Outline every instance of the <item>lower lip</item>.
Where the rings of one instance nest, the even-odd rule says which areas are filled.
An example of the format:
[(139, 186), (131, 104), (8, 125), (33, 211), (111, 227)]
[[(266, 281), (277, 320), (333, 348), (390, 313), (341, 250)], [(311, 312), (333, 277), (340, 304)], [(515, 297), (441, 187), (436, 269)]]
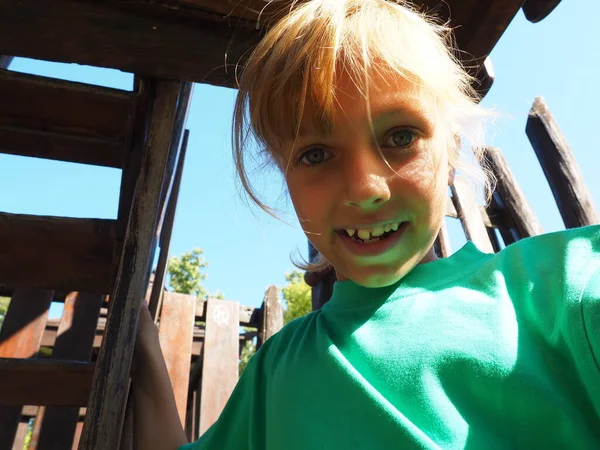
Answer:
[(387, 251), (396, 245), (404, 233), (409, 223), (405, 222), (400, 225), (398, 230), (385, 239), (372, 243), (363, 243), (351, 238), (343, 231), (337, 233), (345, 247), (351, 252), (359, 256), (377, 256)]

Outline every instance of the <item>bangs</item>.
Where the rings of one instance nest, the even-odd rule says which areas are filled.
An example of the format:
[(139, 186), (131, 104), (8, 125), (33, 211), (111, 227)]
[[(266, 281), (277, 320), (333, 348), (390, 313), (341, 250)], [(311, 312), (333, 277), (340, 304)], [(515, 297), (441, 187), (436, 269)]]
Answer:
[(239, 83), (239, 106), (245, 110), (247, 132), (275, 157), (283, 153), (282, 144), (295, 140), (305, 111), (310, 103), (312, 127), (322, 133), (331, 126), (336, 102), (337, 79), (340, 73), (347, 74), (365, 100), (369, 98), (369, 88), (375, 78), (393, 80), (400, 77), (419, 85), (439, 99), (442, 104), (472, 103), (470, 79), (460, 67), (449, 49), (450, 32), (448, 28), (425, 18), (406, 4), (401, 5), (381, 0), (323, 0), (309, 2), (299, 7), (274, 26), (254, 51)]

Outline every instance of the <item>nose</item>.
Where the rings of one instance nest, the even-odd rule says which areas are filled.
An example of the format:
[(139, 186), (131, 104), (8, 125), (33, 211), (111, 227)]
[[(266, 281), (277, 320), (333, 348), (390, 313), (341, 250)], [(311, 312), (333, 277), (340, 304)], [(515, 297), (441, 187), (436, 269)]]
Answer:
[(391, 197), (391, 192), (389, 184), (389, 177), (393, 173), (377, 150), (369, 150), (367, 151), (363, 150), (355, 152), (344, 161), (344, 179), (346, 195), (345, 205), (349, 207), (359, 208), (364, 211), (374, 210), (377, 209), (389, 201)]

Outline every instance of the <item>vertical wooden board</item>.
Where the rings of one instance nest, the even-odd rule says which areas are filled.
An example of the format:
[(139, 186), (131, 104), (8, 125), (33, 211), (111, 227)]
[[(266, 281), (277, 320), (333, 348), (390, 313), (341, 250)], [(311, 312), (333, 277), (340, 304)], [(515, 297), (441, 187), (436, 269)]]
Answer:
[(262, 328), (260, 331), (261, 343), (265, 343), (269, 338), (280, 330), (283, 326), (283, 310), (276, 286), (270, 286), (267, 290), (264, 298), (262, 312), (263, 316), (262, 321)]
[(28, 421), (21, 421), (18, 426), (17, 432), (13, 444), (13, 450), (22, 450), (24, 447), (25, 440), (29, 427)]
[[(91, 355), (99, 314), (105, 296), (72, 292), (66, 296), (62, 317), (58, 329), (52, 359), (64, 359), (82, 361), (89, 361)], [(34, 438), (30, 444), (29, 450), (59, 450), (71, 447), (79, 417), (79, 407), (67, 407), (49, 406), (40, 409), (36, 418), (34, 428)]]
[(78, 450), (84, 423), (82, 422), (84, 421), (79, 421), (81, 422), (78, 422), (76, 427), (75, 434), (73, 442), (72, 450)]
[[(53, 291), (25, 288), (16, 290), (9, 304), (5, 319), (0, 334), (0, 357), (11, 358), (28, 358), (33, 356), (38, 352), (46, 323), (48, 311), (53, 297)], [(11, 450), (15, 438), (21, 417), (21, 406), (0, 405), (0, 450)]]
[(489, 238), (482, 213), (472, 188), (462, 178), (457, 178), (451, 187), (453, 202), (468, 239), (475, 243), (480, 250), (487, 253), (493, 253), (494, 250)]
[(451, 255), (452, 253), (451, 247), (450, 240), (447, 227), (446, 220), (444, 219), (434, 245), (435, 245), (435, 249), (439, 257), (445, 258)]
[(218, 419), (238, 380), (239, 324), (239, 303), (235, 302), (213, 299), (208, 299), (206, 309), (206, 333), (204, 347), (204, 358), (202, 376), (200, 422), (200, 436)]
[(155, 236), (163, 177), (171, 175), (165, 172), (170, 145), (171, 135), (180, 86), (180, 82), (160, 80), (157, 84), (156, 96), (152, 110), (150, 124), (134, 192), (119, 266), (111, 299), (106, 329), (98, 357), (80, 446), (82, 450), (116, 450), (119, 446), (129, 386), (132, 359), (140, 308), (146, 289), (155, 247)]
[(591, 194), (585, 183), (583, 176), (571, 149), (557, 122), (542, 97), (537, 97), (534, 102), (529, 114), (526, 126), (526, 133), (532, 145), (552, 191), (565, 226), (571, 228), (585, 226), (600, 223), (600, 217), (595, 208)]
[(185, 424), (188, 396), (192, 347), (196, 305), (197, 301), (195, 296), (168, 292), (164, 294), (161, 314), (160, 318), (159, 337), (161, 347), (173, 388), (181, 423)]

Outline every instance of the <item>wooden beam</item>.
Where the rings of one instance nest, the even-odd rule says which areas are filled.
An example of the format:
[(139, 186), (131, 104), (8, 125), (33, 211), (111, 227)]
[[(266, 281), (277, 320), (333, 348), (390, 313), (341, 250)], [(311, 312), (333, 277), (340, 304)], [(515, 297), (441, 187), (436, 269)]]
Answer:
[(530, 22), (535, 23), (539, 22), (544, 19), (560, 4), (561, 0), (526, 0), (522, 7), (525, 16)]
[(109, 292), (113, 278), (113, 252), (119, 233), (114, 220), (96, 219), (82, 219), (35, 216), (0, 213), (0, 284), (83, 291), (103, 294)]
[[(114, 68), (142, 75), (202, 82), (234, 87), (234, 67), (260, 39), (260, 33), (256, 29), (260, 12), (263, 24), (277, 16), (274, 12), (287, 10), (292, 0), (272, 2), (261, 0), (248, 0), (241, 2), (227, 2), (220, 0), (171, 0), (167, 2), (157, 2), (149, 0), (107, 0), (99, 3), (80, 0), (24, 0), (20, 2), (0, 0), (0, 52), (33, 58)], [(524, 0), (448, 0), (448, 8), (440, 8), (439, 0), (421, 0), (414, 3), (427, 9), (438, 9), (442, 19), (451, 18), (461, 56), (476, 74), (485, 59), (520, 8)], [(23, 29), (28, 30), (29, 40), (22, 39)]]
[(10, 65), (13, 59), (13, 57), (12, 56), (0, 55), (0, 69), (7, 69)]
[(496, 189), (502, 200), (503, 205), (508, 214), (510, 223), (515, 227), (520, 238), (524, 238), (537, 235), (542, 234), (543, 230), (539, 222), (520, 187), (500, 149), (493, 147), (485, 148), (484, 157), (497, 180)]
[(72, 406), (84, 406), (88, 399), (94, 368), (93, 364), (89, 363), (65, 361), (54, 361), (47, 359), (24, 359), (0, 358), (0, 377), (3, 381), (0, 385), (0, 397), (5, 405), (22, 405), (26, 404)]
[(452, 198), (466, 234), (467, 238), (475, 243), (480, 250), (487, 253), (493, 253), (494, 251), (488, 235), (483, 217), (481, 212), (481, 208), (478, 204), (474, 194), (470, 185), (466, 183), (463, 179), (457, 178), (451, 186)]
[(446, 221), (444, 220), (441, 227), (437, 237), (434, 245), (436, 253), (441, 257), (445, 258), (451, 255), (452, 253), (451, 247), (450, 240), (447, 228)]
[(202, 434), (218, 419), (238, 380), (238, 363), (239, 341), (238, 335), (239, 319), (238, 315), (239, 305), (235, 302), (212, 299), (208, 299), (207, 304), (206, 333), (202, 374), (200, 425), (200, 434)]
[[(246, 51), (260, 38), (253, 26), (233, 21), (231, 27), (227, 18), (203, 11), (156, 2), (143, 2), (112, 1), (92, 2), (81, 0), (27, 0), (16, 2), (9, 0), (0, 0), (0, 54), (4, 53), (39, 59), (112, 68), (147, 76), (203, 82), (232, 86), (234, 81), (234, 67)], [(22, 39), (22, 30), (26, 30), (30, 39)]]
[(158, 81), (153, 108), (140, 171), (136, 184), (121, 258), (111, 299), (104, 342), (100, 350), (80, 446), (82, 450), (113, 450), (119, 448), (121, 425), (125, 411), (133, 352), (141, 302), (145, 296), (152, 258), (162, 182), (165, 174), (176, 107), (181, 83), (170, 81)]
[(283, 327), (283, 310), (276, 286), (270, 286), (266, 291), (261, 310), (261, 323), (259, 329), (259, 345), (263, 344)]
[(579, 227), (599, 223), (600, 219), (594, 206), (591, 194), (586, 186), (580, 169), (570, 147), (561, 131), (556, 121), (542, 97), (537, 97), (534, 102), (529, 114), (526, 127), (526, 132), (541, 165), (552, 191), (564, 223), (567, 228)]
[[(95, 86), (0, 70), (0, 129), (3, 133), (3, 138), (0, 142), (0, 151), (15, 154), (22, 152), (27, 156), (34, 156), (90, 164), (106, 165), (118, 168), (122, 167), (123, 147), (129, 143), (131, 125), (136, 97), (133, 93)], [(22, 143), (18, 142), (18, 138), (26, 140)], [(25, 137), (28, 133), (32, 133), (32, 137)]]

